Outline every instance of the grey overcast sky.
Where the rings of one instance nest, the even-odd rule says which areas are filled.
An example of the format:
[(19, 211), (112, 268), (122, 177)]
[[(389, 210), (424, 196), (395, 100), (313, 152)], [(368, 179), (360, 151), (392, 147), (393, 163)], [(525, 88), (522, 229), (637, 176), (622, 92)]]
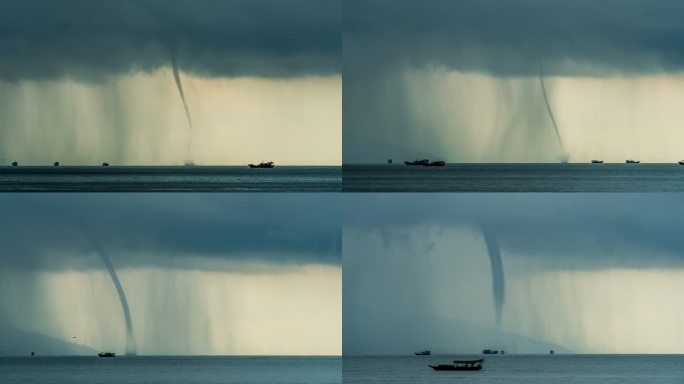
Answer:
[(174, 54), (183, 70), (203, 77), (224, 76), (245, 76), (286, 77), (317, 74), (331, 74), (340, 72), (341, 22), (341, 2), (334, 0), (225, 1), (217, 0), (125, 0), (121, 1), (85, 0), (28, 0), (4, 2), (0, 16), (0, 79), (51, 79), (66, 76), (97, 79), (103, 75), (152, 70), (168, 66)]
[(120, 0), (10, 0), (2, 2), (0, 17), (0, 164), (44, 165), (59, 161), (64, 165), (100, 164), (104, 161), (121, 165), (178, 165), (190, 162), (199, 165), (241, 165), (261, 160), (283, 165), (339, 165), (341, 161), (341, 98), (342, 2), (338, 0)]
[(38, 355), (95, 354), (91, 349), (142, 354), (335, 355), (341, 352), (341, 264), (340, 205), (333, 194), (17, 194), (0, 196), (0, 249), (0, 334), (3, 340), (0, 355), (24, 355), (28, 344)]
[[(255, 194), (116, 194), (73, 195), (69, 194), (19, 194), (4, 196), (0, 201), (1, 210), (5, 213), (0, 221), (0, 236), (5, 250), (1, 256), (4, 268), (57, 269), (79, 268), (86, 266), (101, 268), (100, 261), (89, 256), (93, 249), (89, 236), (95, 236), (119, 266), (170, 265), (185, 258), (202, 258), (261, 262), (280, 264), (310, 264), (339, 265), (341, 244), (339, 230), (339, 209), (334, 196), (285, 194), (270, 196)], [(191, 262), (187, 266), (203, 267), (201, 261)]]
[[(349, 194), (343, 198), (344, 332), (344, 350), (351, 355), (386, 354), (406, 354), (430, 348), (435, 353), (477, 353), (485, 348), (498, 348), (514, 353), (547, 353), (549, 349), (565, 352), (590, 353), (681, 353), (681, 320), (684, 316), (684, 307), (673, 304), (684, 290), (684, 243), (681, 236), (684, 205), (675, 194), (429, 194)], [(497, 254), (491, 248), (498, 248), (500, 267), (496, 265)]]
[(684, 121), (681, 107), (684, 60), (684, 27), (679, 19), (684, 10), (684, 4), (675, 0), (609, 0), (605, 1), (523, 0), (506, 1), (486, 0), (443, 1), (439, 0), (351, 0), (344, 3), (344, 84), (344, 162), (349, 163), (380, 162), (388, 158), (412, 159), (425, 157), (453, 162), (589, 162), (592, 158), (618, 163), (634, 156), (645, 162), (675, 162), (681, 157), (682, 128)]

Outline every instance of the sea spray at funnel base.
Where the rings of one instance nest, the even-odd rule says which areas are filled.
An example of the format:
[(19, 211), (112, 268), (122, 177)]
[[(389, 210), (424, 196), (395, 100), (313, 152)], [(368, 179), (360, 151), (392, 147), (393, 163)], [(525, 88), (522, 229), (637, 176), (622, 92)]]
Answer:
[(505, 300), (505, 284), (503, 266), (499, 245), (493, 233), (489, 229), (482, 228), (482, 232), (491, 264), (492, 281), (492, 285), (496, 315), (496, 321), (497, 325), (500, 324), (503, 304)]

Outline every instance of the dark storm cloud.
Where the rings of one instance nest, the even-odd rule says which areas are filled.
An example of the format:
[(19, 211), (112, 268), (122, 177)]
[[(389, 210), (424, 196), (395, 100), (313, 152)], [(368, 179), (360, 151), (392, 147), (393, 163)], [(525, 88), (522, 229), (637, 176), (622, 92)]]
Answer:
[(548, 265), (577, 268), (599, 268), (615, 266), (653, 267), (671, 265), (684, 266), (684, 222), (684, 203), (677, 194), (433, 194), (426, 196), (411, 194), (375, 194), (367, 195), (344, 196), (344, 229), (353, 229), (363, 232), (376, 230), (385, 236), (392, 236), (392, 229), (408, 230), (420, 224), (434, 224), (443, 228), (468, 227), (478, 232), (485, 228), (497, 238), (505, 258), (513, 254), (536, 259)]
[(117, 267), (144, 265), (173, 266), (175, 262), (182, 266), (202, 268), (199, 259), (249, 261), (283, 264), (339, 264), (341, 251), (339, 206), (334, 195), (248, 194), (127, 194), (100, 195), (21, 194), (1, 196), (0, 201), (0, 267), (61, 269), (70, 268), (101, 268), (101, 261), (95, 255), (98, 247), (104, 249)]
[(137, 70), (148, 71), (170, 65), (172, 56), (176, 56), (181, 69), (202, 76), (227, 76), (250, 75), (268, 77), (284, 77), (339, 73), (341, 51), (341, 2), (336, 0), (90, 0), (7, 0), (0, 7), (0, 79), (49, 79), (67, 76), (90, 79), (97, 79), (106, 74), (117, 74)]
[(609, 74), (617, 72), (639, 73), (665, 71), (681, 71), (684, 66), (684, 24), (680, 22), (684, 10), (684, 2), (677, 0), (580, 0), (576, 1), (558, 0), (461, 0), (455, 1), (433, 0), (347, 0), (344, 7), (344, 47), (345, 75), (371, 71), (385, 71), (393, 67), (447, 67), (460, 70), (487, 72), (497, 75), (538, 75), (539, 64), (543, 62), (545, 74)]

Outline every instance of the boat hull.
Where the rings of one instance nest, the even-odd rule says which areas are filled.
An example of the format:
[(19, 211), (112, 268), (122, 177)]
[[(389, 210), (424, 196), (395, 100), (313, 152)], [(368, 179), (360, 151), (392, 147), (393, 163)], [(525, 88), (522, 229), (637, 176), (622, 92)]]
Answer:
[(424, 166), (429, 164), (429, 160), (428, 159), (424, 159), (422, 160), (408, 161), (404, 161), (405, 166), (406, 165), (413, 166)]
[(460, 367), (452, 365), (429, 365), (433, 370), (438, 371), (478, 371), (482, 369), (481, 365), (469, 367)]
[(424, 164), (424, 166), (428, 166), (432, 167), (439, 166), (444, 166), (447, 164), (443, 161), (434, 161), (436, 162), (427, 163), (429, 164)]

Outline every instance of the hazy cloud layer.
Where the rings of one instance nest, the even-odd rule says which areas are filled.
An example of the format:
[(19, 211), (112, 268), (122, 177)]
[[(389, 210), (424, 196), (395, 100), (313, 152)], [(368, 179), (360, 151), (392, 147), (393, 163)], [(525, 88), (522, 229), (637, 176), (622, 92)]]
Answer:
[(611, 74), (616, 72), (645, 73), (665, 71), (681, 71), (684, 66), (684, 51), (681, 42), (684, 37), (684, 25), (679, 21), (684, 11), (684, 3), (674, 0), (636, 1), (610, 0), (605, 1), (523, 0), (513, 1), (479, 0), (446, 1), (440, 0), (349, 0), (344, 3), (344, 47), (345, 73), (385, 71), (393, 67), (446, 67), (459, 70), (486, 72), (498, 75), (537, 75), (542, 62), (545, 74), (581, 75), (592, 74)]
[(684, 203), (674, 194), (432, 194), (428, 197), (412, 194), (368, 194), (344, 196), (344, 228), (363, 232), (376, 230), (389, 239), (402, 233), (409, 233), (419, 225), (435, 225), (443, 228), (446, 234), (450, 228), (469, 227), (478, 233), (485, 227), (497, 238), (503, 253), (507, 258), (514, 255), (537, 259), (548, 265), (563, 268), (603, 268), (615, 266), (630, 267), (656, 267), (672, 265), (684, 266), (684, 239), (681, 235), (684, 225), (680, 219), (684, 212)]
[(107, 252), (117, 268), (128, 266), (175, 266), (203, 268), (209, 265), (198, 260), (248, 261), (281, 264), (339, 264), (341, 251), (339, 203), (334, 195), (248, 194), (101, 194), (94, 195), (66, 194), (17, 194), (0, 197), (0, 209), (3, 213), (0, 223), (0, 265), (4, 268), (57, 269), (103, 268), (96, 254), (96, 242)]
[(170, 65), (172, 56), (176, 56), (181, 69), (203, 76), (242, 76), (285, 77), (339, 73), (340, 69), (341, 45), (341, 2), (337, 0), (194, 0), (124, 0), (118, 1), (96, 0), (11, 0), (3, 2), (0, 13), (0, 79), (53, 79), (67, 76), (85, 79), (97, 79), (104, 75), (125, 73), (131, 71), (149, 71)]

